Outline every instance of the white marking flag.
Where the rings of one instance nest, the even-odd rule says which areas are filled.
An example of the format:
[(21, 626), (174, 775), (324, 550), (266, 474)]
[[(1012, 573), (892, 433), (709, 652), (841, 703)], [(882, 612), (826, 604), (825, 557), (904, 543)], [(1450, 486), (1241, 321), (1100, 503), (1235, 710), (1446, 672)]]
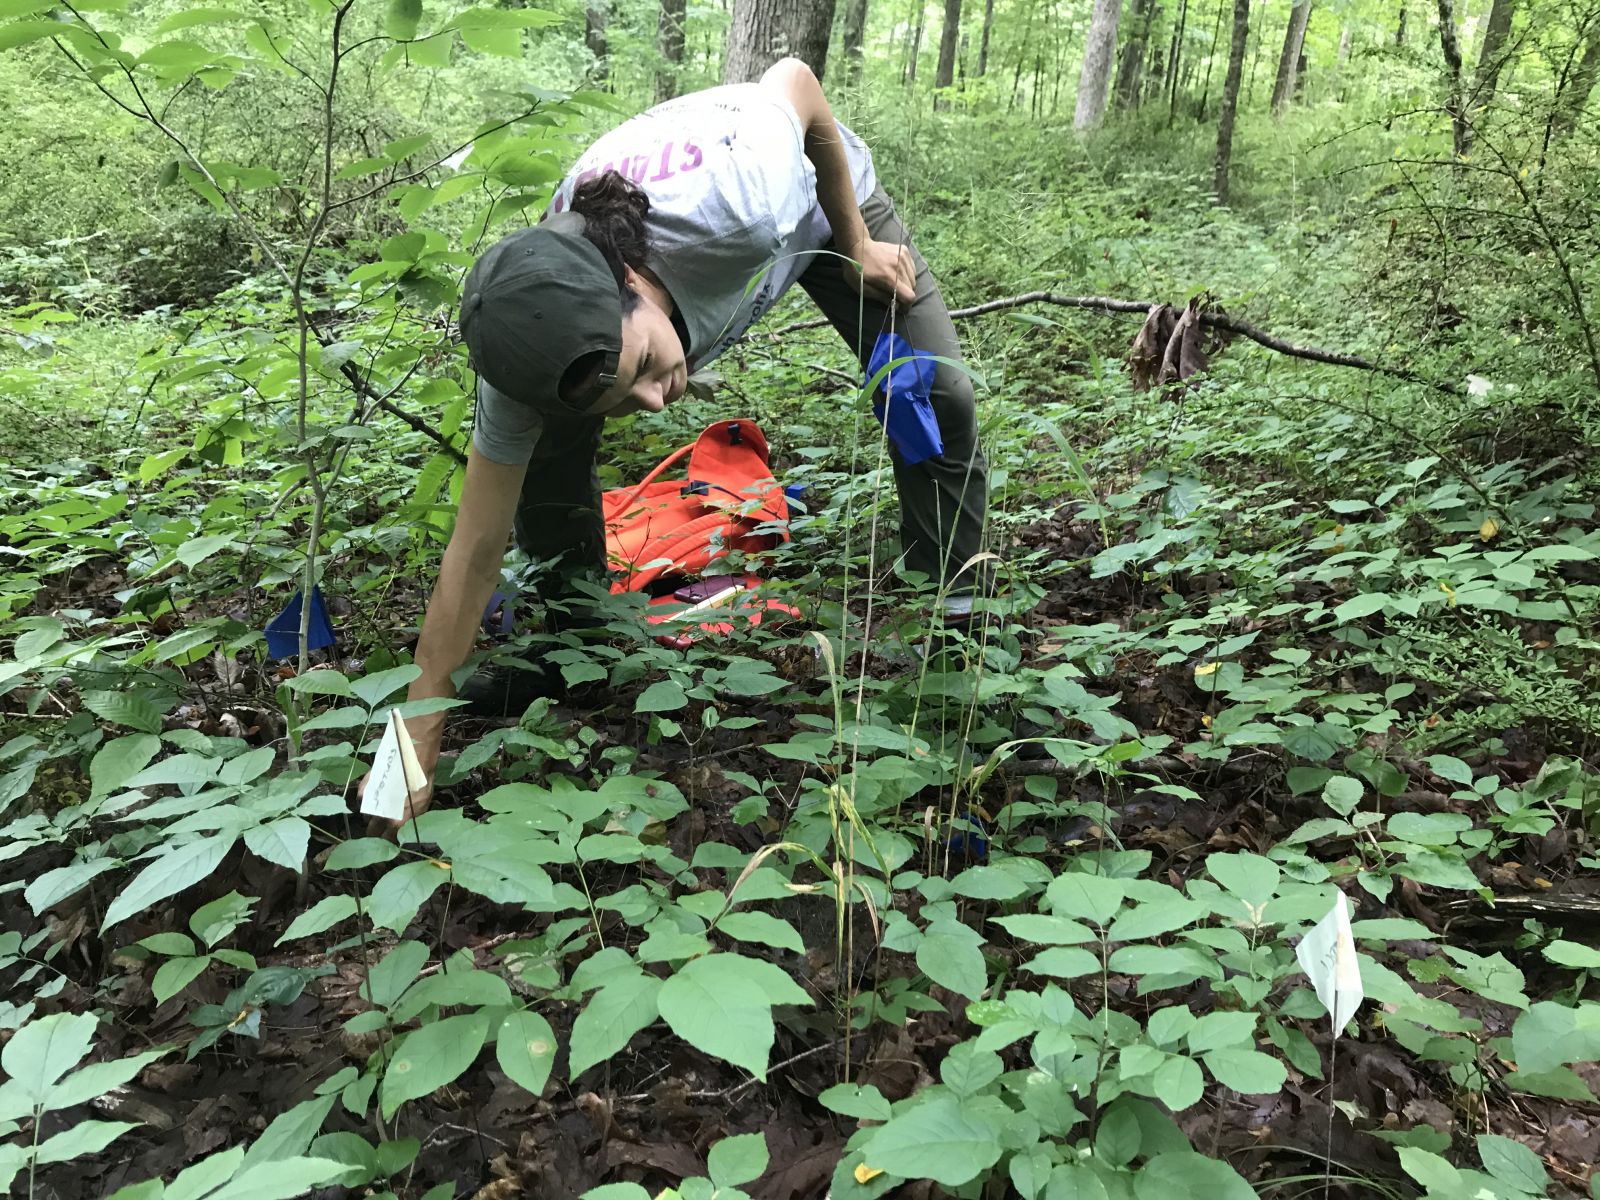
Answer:
[(1340, 1035), (1364, 998), (1355, 946), (1350, 926), (1347, 896), (1338, 891), (1332, 911), (1303, 936), (1296, 950), (1296, 958), (1312, 983), (1316, 993), (1331, 1015), (1334, 1037)]
[(398, 712), (391, 710), (383, 738), (374, 759), (372, 770), (363, 793), (360, 812), (389, 820), (398, 820), (405, 814), (408, 795), (414, 795), (425, 789), (427, 781), (404, 723)]

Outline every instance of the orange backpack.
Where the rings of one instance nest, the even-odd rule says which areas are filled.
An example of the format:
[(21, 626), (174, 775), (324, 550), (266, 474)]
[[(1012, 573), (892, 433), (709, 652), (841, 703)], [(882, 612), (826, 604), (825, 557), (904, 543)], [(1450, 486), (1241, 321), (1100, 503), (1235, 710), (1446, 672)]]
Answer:
[[(609, 566), (623, 577), (611, 587), (614, 594), (631, 591), (666, 592), (652, 601), (651, 623), (674, 621), (690, 608), (705, 608), (712, 600), (698, 596), (674, 595), (735, 549), (747, 554), (769, 550), (788, 539), (788, 503), (783, 487), (771, 475), (766, 437), (754, 420), (716, 421), (694, 440), (672, 452), (635, 487), (610, 490), (602, 496)], [(754, 575), (740, 575), (719, 592), (718, 608), (737, 599), (738, 614), (750, 625), (759, 624), (762, 612), (774, 610), (797, 616), (799, 612), (775, 601), (751, 602), (747, 594), (762, 582)], [(686, 480), (664, 480), (659, 477), (687, 455)], [(725, 620), (700, 624), (702, 632), (729, 632), (734, 626)], [(661, 640), (686, 646), (696, 635), (663, 635)]]

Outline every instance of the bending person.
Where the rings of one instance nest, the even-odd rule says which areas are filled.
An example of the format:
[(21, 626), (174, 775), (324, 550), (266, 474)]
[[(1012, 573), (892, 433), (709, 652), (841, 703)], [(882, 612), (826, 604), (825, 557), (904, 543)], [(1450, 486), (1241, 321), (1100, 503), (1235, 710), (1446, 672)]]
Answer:
[[(482, 613), (500, 577), (508, 528), (531, 556), (564, 572), (604, 571), (604, 535), (594, 466), (605, 418), (660, 410), (684, 395), (691, 374), (729, 348), (795, 282), (807, 292), (868, 369), (911, 351), (960, 361), (959, 343), (938, 285), (877, 182), (867, 146), (836, 122), (814, 73), (797, 59), (772, 66), (759, 83), (717, 87), (658, 105), (597, 140), (560, 185), (542, 222), (498, 241), (472, 267), (464, 287), (460, 325), (480, 381), (475, 431), (457, 517), (414, 656), (422, 670), (409, 698), (454, 695), (451, 676), (471, 651)], [(920, 361), (925, 403), (902, 402), (899, 368), (887, 411), (905, 561), (911, 569), (949, 585), (950, 616), (970, 611), (974, 580), (959, 570), (979, 550), (986, 503), (986, 466), (977, 441), (973, 389), (962, 370)], [(431, 782), (445, 718), (440, 713), (406, 722)], [(486, 686), (480, 674), (462, 691), (477, 707), (519, 708), (515, 684)]]

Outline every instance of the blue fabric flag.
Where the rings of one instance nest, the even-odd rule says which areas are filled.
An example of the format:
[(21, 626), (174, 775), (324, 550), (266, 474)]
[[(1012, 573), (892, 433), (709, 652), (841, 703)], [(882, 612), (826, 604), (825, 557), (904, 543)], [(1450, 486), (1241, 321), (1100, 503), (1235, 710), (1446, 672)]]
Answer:
[(930, 397), (938, 362), (913, 348), (898, 334), (879, 334), (865, 376), (868, 382), (890, 362), (904, 359), (887, 372), (873, 406), (876, 417), (886, 428), (890, 440), (904, 464), (912, 465), (943, 453), (943, 441)]
[[(273, 658), (288, 658), (299, 654), (299, 634), (302, 610), (302, 593), (297, 591), (283, 610), (266, 625), (265, 632), (269, 656)], [(319, 588), (314, 586), (311, 593), (311, 609), (308, 627), (308, 650), (318, 650), (334, 644), (335, 636), (325, 602)]]

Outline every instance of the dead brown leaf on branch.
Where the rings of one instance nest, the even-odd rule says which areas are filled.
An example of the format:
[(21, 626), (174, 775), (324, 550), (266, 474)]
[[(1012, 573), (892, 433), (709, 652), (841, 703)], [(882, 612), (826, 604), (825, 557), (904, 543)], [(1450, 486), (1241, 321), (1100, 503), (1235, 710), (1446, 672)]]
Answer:
[(1204, 297), (1194, 297), (1180, 310), (1166, 304), (1151, 305), (1145, 322), (1129, 349), (1127, 361), (1133, 386), (1138, 391), (1148, 391), (1151, 387), (1185, 383), (1208, 368), (1210, 359), (1225, 346), (1229, 336), (1227, 331), (1213, 328), (1207, 338), (1201, 319)]

